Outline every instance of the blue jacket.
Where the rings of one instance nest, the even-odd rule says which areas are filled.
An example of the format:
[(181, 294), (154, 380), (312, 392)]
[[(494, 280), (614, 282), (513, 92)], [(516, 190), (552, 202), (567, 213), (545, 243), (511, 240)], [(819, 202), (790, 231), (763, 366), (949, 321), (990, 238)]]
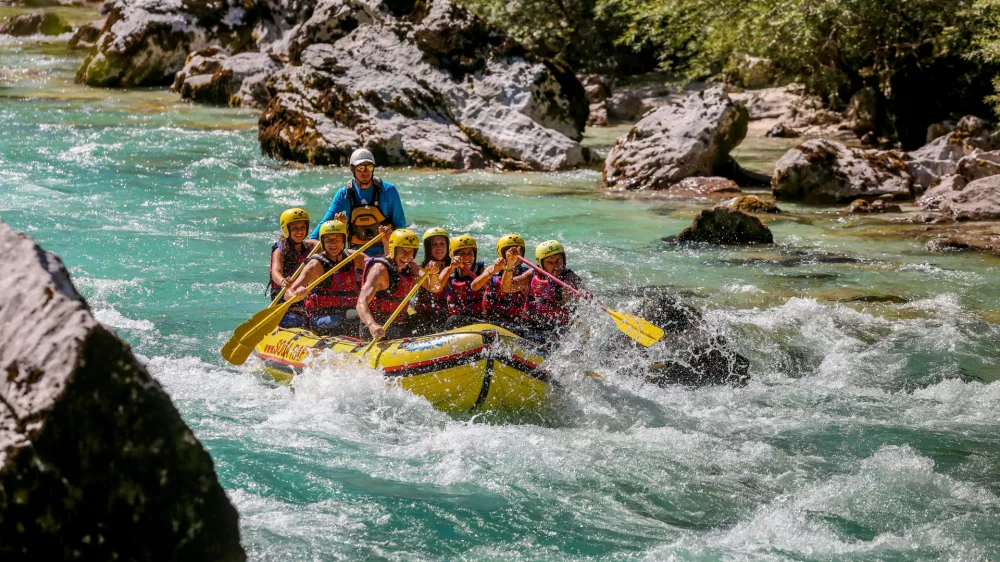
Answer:
[[(383, 187), (379, 203), (379, 207), (383, 215), (392, 223), (393, 227), (397, 229), (406, 227), (407, 223), (398, 192), (395, 186), (382, 180)], [(347, 186), (338, 189), (331, 204), (322, 220), (318, 223), (309, 238), (318, 239), (320, 226), (325, 222), (333, 219), (337, 213), (344, 212), (350, 219), (350, 201), (347, 194)], [(356, 199), (360, 202), (371, 202), (374, 196), (374, 187), (363, 190), (358, 189), (356, 181), (352, 179), (351, 188), (355, 190)], [(382, 244), (377, 244), (366, 250), (367, 255), (376, 256), (385, 253)]]

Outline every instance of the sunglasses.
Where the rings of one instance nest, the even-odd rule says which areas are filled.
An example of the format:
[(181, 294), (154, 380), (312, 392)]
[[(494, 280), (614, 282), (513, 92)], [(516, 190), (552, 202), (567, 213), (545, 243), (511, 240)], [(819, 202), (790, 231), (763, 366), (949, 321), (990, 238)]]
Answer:
[(355, 171), (371, 172), (374, 170), (375, 166), (372, 164), (360, 164), (355, 166)]

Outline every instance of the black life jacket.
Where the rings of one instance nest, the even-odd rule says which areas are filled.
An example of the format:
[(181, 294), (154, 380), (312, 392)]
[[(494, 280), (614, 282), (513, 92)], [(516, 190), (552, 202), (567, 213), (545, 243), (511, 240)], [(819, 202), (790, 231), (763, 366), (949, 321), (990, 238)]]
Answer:
[(348, 210), (347, 208), (349, 241), (352, 246), (361, 246), (377, 236), (379, 226), (386, 225), (393, 229), (393, 224), (386, 219), (380, 208), (380, 200), (383, 190), (383, 183), (380, 178), (373, 178), (373, 202), (362, 206), (357, 198), (353, 179), (346, 184), (348, 203)]

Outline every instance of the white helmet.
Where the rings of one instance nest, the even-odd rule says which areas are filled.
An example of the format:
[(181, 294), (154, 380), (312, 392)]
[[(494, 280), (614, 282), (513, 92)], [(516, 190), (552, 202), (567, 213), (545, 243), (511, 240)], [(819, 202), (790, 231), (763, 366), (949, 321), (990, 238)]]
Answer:
[(375, 165), (374, 155), (370, 150), (362, 148), (353, 151), (350, 160), (350, 166), (355, 166), (359, 164), (367, 162)]

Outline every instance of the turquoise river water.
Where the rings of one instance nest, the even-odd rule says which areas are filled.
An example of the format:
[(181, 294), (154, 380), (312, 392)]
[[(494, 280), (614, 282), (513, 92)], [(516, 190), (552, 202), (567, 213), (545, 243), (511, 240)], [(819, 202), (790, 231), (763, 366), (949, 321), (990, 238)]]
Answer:
[[(262, 289), (279, 211), (294, 204), (319, 215), (347, 176), (344, 170), (295, 166), (260, 156), (253, 112), (190, 106), (163, 90), (125, 92), (77, 87), (71, 80), (82, 57), (59, 44), (0, 42), (0, 218), (62, 257), (97, 317), (133, 345), (215, 460), (218, 476), (239, 511), (243, 542), (252, 560), (423, 559), (482, 560), (1000, 560), (1000, 349), (1000, 260), (980, 255), (930, 254), (911, 236), (878, 236), (888, 223), (791, 205), (770, 223), (777, 245), (767, 248), (676, 247), (660, 239), (684, 229), (701, 205), (606, 194), (599, 188), (600, 172), (589, 170), (553, 174), (384, 170), (382, 176), (398, 185), (415, 229), (436, 225), (475, 235), (484, 247), (512, 229), (534, 242), (556, 237), (567, 243), (571, 265), (611, 304), (626, 301), (638, 286), (674, 287), (750, 360), (753, 380), (747, 388), (660, 388), (609, 372), (603, 381), (582, 376), (595, 355), (581, 347), (550, 360), (564, 388), (549, 411), (528, 420), (457, 419), (434, 410), (423, 400), (384, 382), (378, 373), (313, 369), (296, 378), (296, 392), (271, 382), (250, 364), (232, 368), (216, 352), (235, 326), (266, 305)], [(766, 170), (784, 146), (755, 143), (736, 151), (746, 165)], [(587, 310), (583, 319), (599, 337), (613, 329), (599, 310)], [(602, 144), (606, 131), (588, 142)]]

